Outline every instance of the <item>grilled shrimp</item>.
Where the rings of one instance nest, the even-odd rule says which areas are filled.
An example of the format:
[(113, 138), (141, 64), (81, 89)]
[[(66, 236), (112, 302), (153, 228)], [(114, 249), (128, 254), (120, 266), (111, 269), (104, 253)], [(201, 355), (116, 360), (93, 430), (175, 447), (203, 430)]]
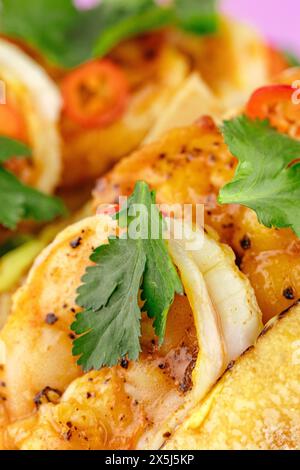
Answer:
[[(73, 336), (70, 326), (78, 309), (75, 304), (76, 291), (86, 267), (90, 264), (89, 257), (94, 247), (107, 242), (107, 236), (114, 230), (115, 224), (109, 216), (94, 216), (65, 229), (56, 239), (37, 259), (24, 286), (16, 293), (10, 317), (0, 336), (0, 350), (1, 378), (5, 383), (5, 412), (11, 421), (24, 417), (34, 411), (41, 398), (46, 394), (46, 400), (59, 397), (73, 380), (82, 374), (71, 351)], [(153, 355), (152, 361), (159, 370), (165, 369), (169, 371), (167, 375), (172, 377), (173, 388), (177, 390), (186, 380), (186, 371), (196, 353), (197, 347), (194, 331), (193, 316), (186, 298), (182, 297), (176, 300), (171, 310), (172, 328), (168, 328), (164, 347), (158, 352), (156, 341), (150, 320), (144, 319), (142, 345), (145, 356)], [(185, 347), (181, 348), (183, 342)]]
[(29, 414), (34, 408), (34, 397), (46, 386), (63, 391), (70, 382), (81, 373), (71, 353), (72, 337), (70, 327), (76, 308), (75, 302), (76, 294), (76, 289), (80, 284), (80, 279), (89, 263), (89, 257), (92, 251), (92, 247), (107, 241), (106, 225), (97, 218), (93, 218), (87, 221), (80, 222), (66, 229), (37, 259), (26, 282), (15, 295), (12, 312), (6, 325), (1, 332), (0, 347), (2, 351), (2, 358), (0, 362), (3, 366), (6, 386), (5, 395), (7, 399), (7, 409), (12, 419)]
[[(184, 417), (193, 404), (204, 397), (238, 351), (232, 351), (232, 343), (239, 337), (241, 352), (255, 341), (261, 326), (261, 314), (256, 304), (254, 294), (248, 282), (236, 268), (233, 255), (206, 233), (204, 245), (189, 254), (185, 247), (185, 241), (169, 240), (169, 250), (181, 274), (187, 297), (176, 297), (169, 315), (165, 343), (162, 348), (158, 349), (150, 320), (144, 317), (142, 324), (142, 352), (138, 362), (90, 373), (78, 378), (81, 374), (71, 354), (70, 334), (69, 327), (72, 315), (63, 313), (64, 305), (73, 306), (80, 275), (88, 263), (88, 250), (97, 243), (106, 243), (108, 234), (115, 228), (115, 222), (107, 216), (95, 216), (65, 230), (37, 261), (26, 284), (16, 296), (12, 316), (1, 336), (1, 340), (5, 354), (4, 375), (7, 384), (6, 397), (6, 409), (13, 424), (7, 427), (3, 435), (4, 447), (27, 449), (69, 449), (159, 448), (165, 437)], [(221, 286), (224, 275), (233, 285), (225, 302), (226, 282), (221, 295), (215, 285)], [(52, 298), (53, 314), (44, 316), (44, 302), (49, 306), (50, 292), (58, 297)], [(226, 301), (233, 325), (232, 333), (224, 328), (229, 322), (225, 314)], [(34, 410), (34, 403), (39, 410), (28, 419), (16, 421)], [(28, 308), (38, 300), (39, 311), (31, 312)], [(21, 337), (13, 334), (21, 320)], [(216, 264), (211, 264), (207, 249), (213, 253)], [(74, 276), (69, 282), (63, 282), (63, 275)]]
[(230, 153), (212, 119), (204, 117), (191, 127), (172, 130), (159, 141), (142, 148), (121, 162), (106, 176), (100, 179), (94, 191), (94, 207), (103, 203), (114, 203), (120, 195), (127, 195), (131, 193), (137, 180), (144, 180), (156, 191), (158, 204), (204, 204), (205, 223), (214, 228), (220, 237), (221, 242), (227, 243), (233, 248), (242, 271), (247, 275), (254, 288), (265, 323), (273, 316), (292, 305), (300, 295), (300, 273), (298, 268), (300, 256), (299, 239), (288, 229), (277, 230), (266, 228), (258, 222), (256, 214), (252, 210), (236, 205), (227, 205), (221, 206), (216, 202), (219, 189), (232, 179), (236, 166), (236, 160)]

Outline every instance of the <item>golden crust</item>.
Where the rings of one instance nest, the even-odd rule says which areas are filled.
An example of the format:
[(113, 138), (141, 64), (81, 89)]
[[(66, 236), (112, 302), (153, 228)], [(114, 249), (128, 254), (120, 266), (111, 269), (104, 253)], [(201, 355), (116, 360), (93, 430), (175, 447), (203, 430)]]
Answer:
[(300, 403), (299, 399), (300, 385), (300, 303), (280, 315), (269, 325), (265, 329), (258, 340), (256, 346), (243, 355), (231, 369), (227, 371), (206, 399), (200, 405), (196, 406), (191, 415), (166, 444), (165, 449), (253, 449), (274, 450), (278, 449), (291, 450), (298, 449), (300, 445)]
[(205, 203), (206, 223), (216, 229), (224, 242), (230, 241), (232, 222), (232, 212), (238, 210), (231, 206), (220, 207), (217, 203), (217, 195), (221, 187), (233, 177), (236, 161), (224, 143), (221, 135), (211, 118), (205, 116), (195, 125), (172, 130), (165, 135), (158, 141), (143, 147), (124, 159), (107, 175), (99, 180), (94, 191), (94, 208), (103, 203), (113, 203), (117, 201), (119, 195), (125, 196), (130, 194), (138, 180), (144, 180), (155, 190), (158, 203), (174, 204), (197, 203)]
[[(144, 179), (156, 192), (158, 202), (164, 204), (205, 204), (205, 223), (216, 230), (222, 241), (231, 246), (241, 262), (240, 268), (248, 277), (255, 291), (265, 322), (293, 304), (300, 295), (300, 271), (299, 266), (300, 242), (290, 229), (269, 229), (260, 224), (254, 211), (238, 205), (220, 205), (216, 202), (219, 189), (233, 178), (237, 160), (229, 152), (220, 133), (210, 117), (202, 117), (195, 125), (170, 131), (159, 140), (138, 150), (123, 160), (107, 175), (99, 180), (94, 191), (94, 207), (104, 203), (116, 203), (120, 195), (125, 196), (131, 193), (136, 181)], [(284, 294), (287, 289), (292, 292), (292, 296)]]

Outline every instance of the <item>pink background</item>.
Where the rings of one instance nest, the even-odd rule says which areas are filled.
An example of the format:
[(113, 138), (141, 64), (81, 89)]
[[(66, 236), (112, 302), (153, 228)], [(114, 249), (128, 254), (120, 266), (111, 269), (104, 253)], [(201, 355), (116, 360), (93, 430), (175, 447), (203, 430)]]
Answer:
[[(300, 0), (220, 0), (221, 7), (224, 12), (229, 14), (234, 17), (245, 21), (256, 26), (265, 36), (269, 42), (280, 47), (296, 52), (300, 55)], [(75, 4), (81, 7), (89, 7), (102, 0), (74, 0)]]
[(287, 48), (300, 54), (300, 0), (222, 0), (221, 3), (223, 11), (235, 17), (246, 21), (258, 27), (270, 42), (284, 48)]

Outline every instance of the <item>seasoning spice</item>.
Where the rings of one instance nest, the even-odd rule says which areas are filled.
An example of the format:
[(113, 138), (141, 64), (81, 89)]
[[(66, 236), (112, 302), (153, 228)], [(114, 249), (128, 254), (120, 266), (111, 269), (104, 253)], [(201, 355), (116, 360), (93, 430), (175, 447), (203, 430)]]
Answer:
[(51, 325), (55, 324), (58, 320), (58, 317), (53, 313), (48, 313), (46, 316), (45, 320), (47, 324)]
[(283, 296), (288, 300), (293, 300), (295, 297), (293, 288), (291, 286), (287, 287), (287, 288), (283, 290)]
[(75, 249), (80, 246), (82, 241), (82, 237), (77, 237), (77, 238), (70, 242), (70, 246), (74, 249)]
[(240, 245), (242, 249), (247, 250), (251, 248), (251, 242), (250, 238), (246, 235), (243, 235), (245, 236), (240, 240)]

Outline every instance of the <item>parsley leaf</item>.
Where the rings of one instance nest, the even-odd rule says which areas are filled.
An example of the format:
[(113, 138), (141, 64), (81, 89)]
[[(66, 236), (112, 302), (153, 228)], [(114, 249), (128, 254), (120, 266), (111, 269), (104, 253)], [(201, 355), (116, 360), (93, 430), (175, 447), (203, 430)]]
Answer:
[[(52, 220), (56, 216), (65, 214), (66, 210), (61, 200), (55, 197), (51, 197), (25, 185), (16, 178), (16, 176), (1, 166), (0, 167), (0, 197), (1, 201), (0, 212), (0, 223), (7, 228), (11, 229), (15, 229), (17, 225), (21, 220), (28, 219), (33, 219), (40, 222)], [(22, 143), (5, 137), (0, 137), (0, 164), (6, 162), (11, 156), (23, 157), (32, 155), (30, 149)]]
[(233, 155), (238, 158), (239, 162), (234, 178), (231, 182), (221, 189), (219, 196), (220, 204), (228, 203), (241, 204), (254, 210), (257, 214), (259, 221), (266, 226), (279, 228), (290, 227), (300, 238), (300, 163), (295, 161), (300, 158), (300, 142), (278, 132), (269, 125), (268, 121), (251, 120), (244, 115), (224, 123), (223, 130), (225, 141)]
[(155, 196), (144, 182), (138, 182), (133, 193), (126, 205), (117, 216), (120, 228), (126, 228), (126, 237), (110, 238), (108, 244), (95, 249), (90, 259), (96, 264), (88, 268), (82, 279), (83, 284), (78, 288), (77, 304), (85, 310), (78, 314), (71, 328), (77, 334), (82, 335), (74, 341), (73, 355), (80, 355), (78, 362), (85, 371), (102, 367), (116, 365), (121, 358), (127, 356), (129, 360), (137, 360), (140, 352), (140, 330), (141, 310), (138, 305), (139, 291), (144, 302), (142, 310), (147, 312), (148, 316), (154, 319), (153, 326), (162, 343), (165, 332), (167, 315), (176, 293), (183, 293), (182, 285), (168, 252), (163, 236), (163, 219), (155, 204)]
[(159, 6), (155, 0), (102, 0), (100, 4), (88, 10), (77, 10), (71, 0), (1, 0), (0, 21), (0, 31), (9, 36), (20, 38), (35, 47), (51, 61), (66, 67), (74, 67), (95, 56), (102, 56), (108, 52), (121, 41), (139, 34), (166, 26), (178, 26), (197, 34), (212, 33), (217, 29), (217, 17), (215, 8), (216, 0), (175, 0), (168, 6)]

